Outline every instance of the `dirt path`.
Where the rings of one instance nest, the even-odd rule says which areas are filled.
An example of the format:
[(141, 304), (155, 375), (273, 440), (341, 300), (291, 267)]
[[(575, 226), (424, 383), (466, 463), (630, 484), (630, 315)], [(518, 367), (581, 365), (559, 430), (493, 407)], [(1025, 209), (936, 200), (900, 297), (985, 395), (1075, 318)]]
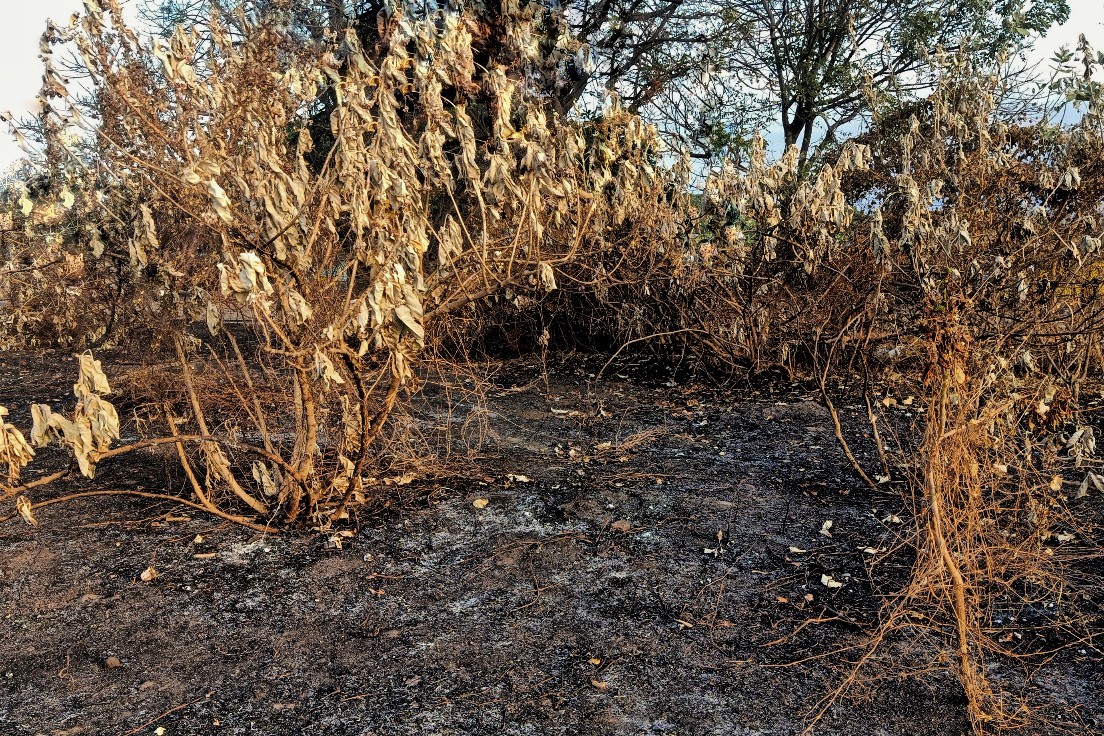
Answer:
[[(317, 535), (262, 537), (172, 508), (118, 499), (97, 499), (43, 509), (37, 530), (14, 522), (0, 525), (0, 730), (5, 734), (184, 734), (772, 734), (797, 734), (808, 709), (836, 682), (865, 630), (875, 621), (878, 593), (890, 591), (907, 573), (909, 560), (890, 557), (872, 569), (870, 549), (890, 548), (904, 525), (883, 520), (905, 510), (893, 495), (874, 497), (851, 479), (824, 409), (798, 388), (769, 397), (605, 381), (594, 387), (583, 370), (553, 375), (551, 404), (540, 385), (490, 396), (483, 479), (403, 486), (412, 500), (400, 514), (370, 521), (338, 550)], [(950, 735), (968, 732), (962, 699), (953, 678), (937, 673), (913, 679), (882, 678), (828, 712), (816, 733)], [(1057, 661), (1070, 698), (1099, 694), (1100, 661)], [(104, 469), (96, 482), (107, 487), (182, 483), (170, 466), (145, 471)], [(923, 668), (935, 653), (902, 645), (887, 650), (895, 666)], [(461, 422), (462, 408), (449, 417), (431, 393), (417, 411), (423, 424)], [(1082, 705), (1080, 733), (1104, 733), (1099, 697)], [(524, 384), (537, 374), (520, 364), (502, 386)], [(13, 384), (0, 387), (0, 404), (15, 405)], [(147, 583), (139, 575), (150, 566), (160, 574)], [(38, 381), (50, 399), (49, 378)]]

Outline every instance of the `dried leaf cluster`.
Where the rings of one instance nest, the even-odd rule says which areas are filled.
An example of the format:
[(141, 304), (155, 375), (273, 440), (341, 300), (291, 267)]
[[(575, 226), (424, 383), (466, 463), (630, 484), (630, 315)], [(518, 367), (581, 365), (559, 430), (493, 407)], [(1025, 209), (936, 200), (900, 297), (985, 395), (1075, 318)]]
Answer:
[[(72, 416), (36, 404), (30, 444), (62, 443), (87, 477), (105, 456), (163, 444), (175, 449), (200, 508), (258, 528), (305, 521), (327, 529), (387, 489), (376, 477), (396, 456), (384, 440), (430, 357), (460, 353), (499, 326), (570, 319), (620, 342), (691, 354), (709, 367), (758, 371), (773, 365), (815, 374), (828, 401), (827, 376), (898, 377), (922, 398), (923, 430), (900, 444), (895, 467), (874, 425), (883, 479), (914, 467), (917, 560), (913, 583), (886, 611), (887, 630), (923, 608), (928, 630), (951, 633), (976, 726), (1016, 718), (987, 685), (983, 656), (997, 648), (985, 632), (991, 603), (1040, 599), (1060, 592), (1065, 562), (1052, 552), (1056, 521), (1070, 516), (1061, 473), (1079, 473), (1077, 496), (1100, 491), (1094, 429), (1073, 422), (1077, 400), (1101, 371), (1104, 128), (1099, 87), (1071, 78), (1054, 88), (1085, 107), (1073, 125), (1002, 119), (1000, 77), (963, 56), (939, 55), (940, 81), (922, 106), (880, 119), (811, 174), (794, 148), (772, 163), (759, 137), (746, 160), (730, 160), (692, 191), (689, 160), (666, 150), (655, 129), (610, 101), (602, 117), (584, 122), (553, 115), (542, 87), (578, 45), (536, 5), (507, 3), (504, 17), (395, 6), (369, 34), (358, 28), (314, 46), (288, 32), (281, 16), (212, 18), (205, 31), (181, 28), (169, 39), (142, 42), (125, 24), (117, 0), (85, 0), (86, 12), (70, 27), (47, 30), (42, 152), (48, 172), (9, 189), (5, 217), (18, 236), (5, 241), (2, 321), (8, 343), (90, 345), (116, 339), (119, 328), (149, 344), (142, 422), (137, 442), (112, 449), (122, 434), (100, 363), (82, 353)], [(34, 452), (0, 406), (0, 464), (6, 472), (2, 498), (14, 498), (26, 520), (35, 518), (25, 493), (45, 479), (19, 485)], [(79, 101), (50, 62), (55, 44), (74, 45), (95, 94)], [(845, 445), (860, 476), (874, 483)]]

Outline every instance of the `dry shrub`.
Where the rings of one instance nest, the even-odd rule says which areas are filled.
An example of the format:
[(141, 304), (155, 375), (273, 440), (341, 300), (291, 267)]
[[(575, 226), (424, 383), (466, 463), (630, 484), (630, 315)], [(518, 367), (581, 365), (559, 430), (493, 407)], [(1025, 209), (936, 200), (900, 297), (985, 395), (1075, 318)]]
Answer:
[[(616, 108), (593, 125), (548, 119), (540, 90), (529, 81), (573, 48), (567, 37), (546, 47), (534, 41), (548, 18), (535, 7), (516, 8), (490, 25), (475, 12), (394, 11), (364, 33), (351, 28), (335, 43), (307, 44), (286, 32), (279, 12), (256, 19), (213, 16), (205, 32), (181, 28), (170, 39), (143, 43), (126, 27), (116, 1), (93, 2), (73, 30), (49, 29), (44, 42), (75, 45), (95, 93), (85, 112), (51, 71), (44, 95), (59, 100), (43, 117), (50, 181), (74, 225), (56, 248), (86, 238), (77, 260), (127, 274), (113, 309), (125, 313), (126, 330), (151, 349), (144, 387), (147, 418), (140, 446), (159, 441), (175, 445), (198, 504), (215, 514), (257, 526), (307, 519), (323, 528), (373, 497), (363, 484), (376, 463), (392, 461), (382, 447), (395, 406), (417, 386), (416, 370), (435, 325), (494, 295), (517, 307), (539, 299), (565, 280), (591, 282), (650, 244), (678, 209), (670, 172), (658, 165), (659, 141), (655, 130)], [(27, 201), (27, 227), (49, 247), (56, 239), (55, 206)], [(20, 301), (11, 312), (11, 333), (42, 338), (28, 321), (44, 307)], [(106, 325), (85, 329), (75, 297), (63, 318), (74, 323), (73, 342), (104, 337)], [(89, 117), (98, 123), (83, 144), (70, 135), (75, 123)], [(74, 286), (76, 298), (101, 291), (103, 282), (91, 278)], [(494, 65), (477, 67), (474, 57), (494, 48)], [(35, 273), (48, 293), (57, 274)]]
[[(910, 275), (923, 312), (916, 314), (927, 353), (924, 388), (927, 399), (926, 430), (918, 452), (921, 532), (913, 584), (902, 601), (903, 610), (933, 610), (931, 625), (954, 632), (959, 668), (976, 731), (1022, 722), (1029, 710), (994, 691), (987, 679), (984, 655), (1012, 650), (992, 638), (992, 616), (998, 606), (1018, 610), (1060, 605), (1069, 569), (1054, 547), (1058, 522), (1074, 523), (1066, 506), (1072, 495), (1057, 478), (1094, 430), (1072, 423), (1071, 401), (1086, 380), (1098, 381), (1102, 307), (1099, 285), (1104, 179), (1100, 166), (1104, 143), (1097, 99), (1077, 125), (1065, 130), (1043, 122), (1030, 126), (1009, 126), (995, 119), (995, 80), (953, 58), (923, 120), (911, 124), (903, 146), (905, 172), (897, 177), (899, 198), (884, 243), (901, 248), (893, 266)], [(1047, 446), (1062, 448), (1065, 459), (1041, 450)], [(897, 306), (898, 320), (909, 313)], [(893, 296), (903, 305), (904, 292)]]
[[(996, 640), (995, 611), (1019, 614), (1056, 608), (1069, 597), (1072, 558), (1058, 546), (1078, 527), (1068, 503), (1092, 488), (1096, 478), (1087, 461), (1095, 446), (1092, 426), (1077, 424), (1076, 399), (1086, 385), (1099, 385), (1102, 304), (1100, 292), (1104, 137), (1099, 114), (1099, 90), (1089, 85), (1077, 89), (1091, 98), (1087, 113), (1068, 129), (1051, 124), (1049, 111), (1033, 125), (1008, 125), (997, 115), (997, 79), (957, 57), (944, 59), (942, 80), (921, 111), (899, 128), (871, 136), (873, 165), (845, 185), (851, 201), (862, 204), (867, 232), (851, 241), (859, 251), (837, 269), (852, 284), (843, 291), (850, 295), (865, 291), (868, 297), (845, 312), (822, 311), (814, 347), (845, 370), (857, 350), (860, 366), (889, 355), (898, 371), (913, 365), (912, 385), (924, 398), (924, 433), (917, 444), (904, 447), (917, 522), (913, 581), (886, 609), (883, 627), (856, 668), (870, 664), (885, 635), (902, 628), (929, 630), (954, 642), (956, 668), (969, 702), (975, 732), (1027, 724), (1031, 709), (989, 682), (986, 655), (1031, 656), (1030, 645)], [(1054, 623), (1059, 641), (1078, 642), (1085, 623), (1074, 617)], [(1073, 482), (1064, 482), (1061, 473), (1079, 473)], [(852, 349), (836, 350), (850, 336)], [(831, 348), (820, 337), (831, 334)]]
[[(914, 115), (884, 120), (814, 172), (803, 169), (796, 149), (769, 163), (761, 138), (745, 162), (730, 161), (692, 194), (687, 160), (670, 161), (653, 129), (612, 102), (602, 118), (583, 122), (550, 116), (542, 87), (576, 46), (546, 10), (513, 4), (501, 19), (472, 12), (384, 13), (375, 29), (352, 29), (332, 43), (309, 44), (288, 34), (279, 15), (212, 20), (205, 32), (182, 28), (169, 40), (144, 44), (123, 24), (116, 0), (88, 0), (89, 11), (72, 31), (49, 30), (46, 43), (74, 42), (96, 91), (85, 113), (48, 69), (46, 95), (57, 102), (43, 120), (49, 177), (15, 197), (31, 268), (4, 314), (10, 338), (79, 344), (106, 339), (116, 323), (154, 347), (129, 390), (145, 412), (138, 442), (108, 450), (110, 431), (87, 442), (41, 411), (31, 443), (63, 442), (81, 458), (86, 476), (105, 458), (147, 447), (173, 447), (192, 486), (192, 505), (255, 528), (305, 522), (324, 529), (386, 495), (429, 450), (412, 421), (397, 421), (422, 379), (435, 374), (446, 388), (473, 343), (524, 324), (546, 348), (550, 319), (605, 333), (615, 344), (683, 349), (713, 368), (760, 370), (773, 364), (814, 370), (827, 400), (827, 377), (895, 369), (924, 396), (925, 434), (904, 446), (917, 520), (914, 581), (886, 609), (883, 629), (857, 667), (872, 662), (883, 636), (907, 624), (952, 640), (976, 730), (1015, 721), (1017, 710), (993, 694), (983, 657), (1002, 648), (990, 639), (987, 617), (995, 604), (1032, 606), (1062, 588), (1064, 559), (1053, 552), (1055, 519), (1066, 519), (1065, 484), (1051, 480), (1064, 465), (1089, 473), (1082, 488), (1104, 488), (1104, 480), (1085, 468), (1094, 446), (1090, 429), (1069, 422), (1085, 381), (1100, 378), (1103, 141), (1097, 87), (1070, 78), (1064, 90), (1087, 101), (1089, 111), (1073, 126), (1001, 121), (999, 77), (961, 57), (942, 58), (939, 85)], [(32, 449), (18, 429), (0, 425), (4, 494), (31, 516), (29, 493), (60, 475), (20, 481)], [(104, 391), (79, 400), (72, 422), (95, 426)], [(64, 279), (42, 266), (60, 258), (77, 269)], [(84, 116), (97, 121), (82, 144), (71, 135)], [(475, 410), (467, 416), (475, 439), (485, 431)]]

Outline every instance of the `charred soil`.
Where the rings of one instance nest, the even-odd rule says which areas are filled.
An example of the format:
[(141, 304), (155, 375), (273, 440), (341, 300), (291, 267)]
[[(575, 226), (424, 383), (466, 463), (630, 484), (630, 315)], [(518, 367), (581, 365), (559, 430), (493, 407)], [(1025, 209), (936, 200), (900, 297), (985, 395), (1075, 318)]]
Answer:
[[(515, 361), (498, 373), (484, 407), (457, 405), (430, 389), (414, 404), (417, 423), (450, 434), (480, 412), (484, 421), (471, 473), (408, 482), (387, 511), (359, 520), (359, 530), (336, 545), (325, 533), (259, 535), (177, 506), (118, 496), (85, 498), (40, 509), (37, 529), (15, 519), (0, 525), (0, 720), (4, 734), (198, 734), (793, 734), (860, 655), (885, 597), (907, 582), (912, 561), (903, 540), (911, 523), (897, 487), (876, 495), (855, 479), (836, 442), (828, 412), (804, 385), (777, 382), (762, 390), (670, 385), (609, 375), (593, 380), (603, 361), (583, 358), (561, 364), (543, 381), (540, 366)], [(903, 634), (815, 727), (819, 734), (967, 734), (965, 700), (941, 650)], [(1052, 707), (1030, 732), (1103, 733), (1102, 658), (1091, 642), (1051, 657), (1017, 694)], [(0, 404), (24, 409), (33, 401), (64, 402), (73, 366), (14, 354), (1, 358)], [(150, 453), (102, 468), (96, 479), (48, 492), (119, 488), (182, 491), (184, 480), (167, 456)], [(1019, 665), (994, 662), (992, 680), (1020, 683)], [(859, 433), (853, 440), (860, 453), (870, 441)]]

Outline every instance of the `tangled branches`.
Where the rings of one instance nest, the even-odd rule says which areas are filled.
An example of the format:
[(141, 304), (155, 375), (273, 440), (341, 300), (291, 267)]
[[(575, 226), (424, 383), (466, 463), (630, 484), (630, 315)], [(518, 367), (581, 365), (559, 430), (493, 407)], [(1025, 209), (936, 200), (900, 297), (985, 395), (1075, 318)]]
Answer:
[(0, 496), (33, 523), (31, 492), (65, 473), (21, 479), (37, 447), (60, 442), (86, 477), (112, 456), (162, 445), (174, 449), (192, 492), (183, 502), (254, 528), (299, 524), (329, 528), (377, 499), (371, 475), (389, 461), (388, 431), (432, 356), (463, 349), (497, 321), (553, 312), (608, 332), (619, 344), (685, 349), (713, 368), (758, 370), (773, 364), (814, 370), (824, 391), (829, 373), (901, 371), (926, 398), (923, 434), (902, 448), (918, 517), (915, 579), (889, 611), (887, 627), (901, 623), (896, 611), (925, 609), (929, 628), (950, 634), (976, 726), (1009, 717), (985, 680), (987, 600), (1032, 595), (1062, 580), (1060, 561), (1046, 553), (1051, 521), (1065, 503), (1054, 469), (1072, 462), (1094, 488), (1104, 484), (1083, 462), (1095, 448), (1091, 428), (1071, 421), (1083, 384), (1099, 376), (1104, 308), (1100, 291), (1104, 144), (1097, 88), (1077, 87), (1089, 110), (1071, 127), (1001, 121), (997, 78), (962, 57), (944, 57), (938, 88), (908, 121), (888, 118), (810, 175), (794, 149), (770, 163), (761, 137), (745, 162), (730, 161), (692, 192), (688, 162), (666, 152), (655, 130), (611, 101), (603, 117), (585, 122), (558, 117), (548, 102), (559, 57), (578, 49), (546, 10), (519, 2), (492, 20), (472, 11), (398, 9), (381, 15), (376, 29), (349, 28), (342, 37), (309, 44), (287, 32), (282, 16), (222, 18), (145, 44), (125, 25), (117, 0), (86, 0), (87, 12), (72, 29), (49, 28), (43, 46), (74, 45), (95, 94), (79, 101), (48, 65), (41, 128), (46, 173), (10, 189), (5, 261), (3, 327), (7, 342), (92, 346), (129, 337), (149, 346), (139, 381), (130, 386), (142, 430), (123, 444), (106, 377), (90, 354), (82, 357), (72, 417), (36, 406), (30, 443), (0, 407)]

